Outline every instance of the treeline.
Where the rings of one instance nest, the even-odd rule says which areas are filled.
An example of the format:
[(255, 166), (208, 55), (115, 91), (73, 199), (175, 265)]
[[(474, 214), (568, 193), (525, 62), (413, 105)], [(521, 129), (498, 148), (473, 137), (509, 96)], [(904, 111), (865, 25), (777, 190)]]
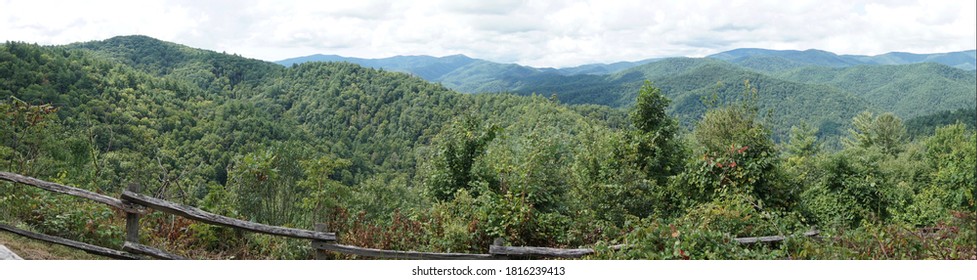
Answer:
[[(662, 89), (648, 82), (634, 88), (634, 106), (624, 110), (592, 105), (567, 106), (548, 96), (464, 95), (407, 75), (366, 68), (347, 63), (305, 63), (292, 68), (160, 42), (146, 37), (124, 37), (52, 48), (13, 42), (0, 45), (0, 142), (0, 169), (106, 193), (117, 193), (130, 183), (142, 184), (144, 193), (246, 220), (304, 228), (323, 222), (339, 234), (341, 243), (375, 248), (447, 252), (483, 252), (494, 238), (502, 237), (512, 245), (571, 247), (619, 243), (636, 244), (623, 252), (601, 252), (596, 258), (710, 259), (967, 258), (974, 256), (974, 194), (975, 134), (959, 123), (910, 140), (906, 127), (896, 115), (864, 112), (839, 125), (846, 135), (837, 150), (827, 149), (816, 125), (796, 125), (778, 142), (773, 136), (778, 124), (765, 117), (764, 92), (749, 81), (718, 93), (712, 101), (703, 100), (703, 116), (685, 129), (670, 110), (673, 105)], [(100, 206), (0, 182), (0, 220), (50, 234), (116, 247), (122, 242), (123, 215)], [(309, 258), (308, 243), (213, 227), (154, 212), (144, 219), (143, 243), (201, 258)], [(803, 232), (818, 227), (827, 238), (820, 242), (795, 237), (777, 246), (740, 247), (732, 237)]]

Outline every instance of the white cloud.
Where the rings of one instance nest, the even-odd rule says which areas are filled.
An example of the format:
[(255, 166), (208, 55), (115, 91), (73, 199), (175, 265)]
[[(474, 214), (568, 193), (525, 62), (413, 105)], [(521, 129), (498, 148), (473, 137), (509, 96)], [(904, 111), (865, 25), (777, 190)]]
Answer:
[(740, 47), (784, 49), (821, 49), (843, 54), (877, 54), (891, 51), (942, 52), (977, 48), (977, 14), (974, 1), (935, 1), (913, 0), (875, 2), (842, 0), (758, 1), (613, 1), (527, 0), (481, 1), (440, 0), (422, 1), (276, 1), (264, 0), (230, 1), (159, 0), (143, 1), (18, 1), (0, 2), (0, 39), (56, 44), (103, 39), (118, 35), (141, 34), (196, 47), (270, 60), (320, 53), (367, 57), (422, 54), (438, 56), (460, 54), (502, 62), (513, 62), (538, 66), (564, 66), (668, 56), (700, 56)]
[(13, 40), (35, 42), (43, 44), (62, 44), (79, 41), (87, 41), (106, 38), (122, 34), (144, 34), (166, 40), (178, 40), (183, 36), (190, 34), (197, 28), (199, 16), (193, 10), (161, 1), (6, 1), (0, 7), (0, 27), (0, 35), (5, 40)]

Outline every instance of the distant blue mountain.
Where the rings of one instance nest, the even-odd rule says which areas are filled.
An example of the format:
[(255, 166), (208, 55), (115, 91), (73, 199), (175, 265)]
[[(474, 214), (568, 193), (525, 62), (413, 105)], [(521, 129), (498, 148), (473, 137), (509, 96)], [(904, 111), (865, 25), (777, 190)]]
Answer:
[(926, 54), (919, 54), (900, 52), (892, 52), (880, 55), (871, 56), (859, 55), (838, 55), (830, 52), (819, 50), (807, 50), (803, 51), (791, 50), (774, 50), (751, 48), (742, 48), (714, 54), (707, 57), (728, 61), (738, 65), (757, 70), (768, 72), (774, 72), (809, 66), (824, 66), (838, 68), (860, 65), (897, 65), (923, 63), (930, 62), (942, 64), (965, 70), (972, 70), (977, 69), (977, 50), (944, 53)]
[[(382, 68), (387, 70), (404, 71), (424, 77), (430, 77), (441, 76), (459, 68), (464, 67), (476, 62), (504, 65), (518, 65), (497, 63), (485, 60), (470, 58), (461, 54), (442, 57), (437, 57), (421, 55), (417, 56), (397, 56), (386, 58), (371, 59), (331, 55), (318, 54), (307, 56), (285, 59), (274, 63), (286, 66), (308, 62), (349, 62), (372, 68)], [(632, 62), (618, 62), (606, 64), (602, 63), (581, 65), (573, 67), (559, 68), (535, 68), (527, 66), (521, 66), (539, 72), (556, 73), (564, 75), (595, 74), (594, 75), (608, 74), (659, 60), (662, 58), (653, 58)]]
[(912, 64), (919, 63), (932, 62), (966, 70), (972, 70), (977, 69), (977, 50), (970, 50), (957, 52), (928, 54), (919, 54), (900, 52), (892, 52), (875, 56), (848, 56), (853, 58), (875, 64), (888, 65)]
[(607, 64), (600, 63), (598, 64), (589, 64), (572, 67), (553, 69), (556, 72), (563, 75), (584, 75), (582, 74), (598, 75), (609, 74), (630, 68), (661, 60), (663, 58), (653, 58), (632, 62), (618, 62)]

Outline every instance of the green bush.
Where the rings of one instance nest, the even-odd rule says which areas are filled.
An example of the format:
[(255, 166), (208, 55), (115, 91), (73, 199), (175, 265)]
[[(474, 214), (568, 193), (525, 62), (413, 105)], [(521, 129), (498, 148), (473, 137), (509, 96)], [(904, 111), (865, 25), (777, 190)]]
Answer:
[(883, 220), (888, 219), (889, 215), (888, 207), (893, 203), (892, 198), (896, 188), (887, 184), (885, 177), (879, 166), (885, 156), (881, 151), (875, 148), (864, 149), (856, 148), (821, 159), (817, 164), (818, 170), (817, 174), (813, 174), (813, 185), (809, 186), (801, 195), (801, 206), (806, 216), (823, 228), (846, 227), (857, 227), (864, 219), (876, 219)]

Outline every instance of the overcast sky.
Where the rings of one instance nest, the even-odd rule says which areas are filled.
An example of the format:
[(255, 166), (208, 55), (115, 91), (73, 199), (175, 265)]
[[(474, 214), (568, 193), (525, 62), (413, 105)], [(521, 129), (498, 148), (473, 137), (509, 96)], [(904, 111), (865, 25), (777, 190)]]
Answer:
[(499, 62), (509, 62), (540, 67), (637, 60), (658, 57), (685, 56), (697, 57), (741, 47), (777, 49), (820, 49), (842, 54), (879, 54), (892, 51), (927, 53), (977, 49), (977, 8), (973, 0), (939, 1), (934, 0), (873, 2), (845, 0), (781, 1), (746, 0), (684, 1), (625, 1), (603, 0), (584, 1), (520, 0), (481, 1), (444, 0), (440, 1), (270, 1), (256, 0), (234, 1), (177, 0), (123, 1), (78, 1), (0, 0), (0, 40), (34, 42), (46, 45), (106, 39), (118, 35), (140, 34), (194, 47), (237, 54), (270, 61), (319, 53), (371, 58), (399, 55), (426, 55), (441, 56), (459, 54)]

